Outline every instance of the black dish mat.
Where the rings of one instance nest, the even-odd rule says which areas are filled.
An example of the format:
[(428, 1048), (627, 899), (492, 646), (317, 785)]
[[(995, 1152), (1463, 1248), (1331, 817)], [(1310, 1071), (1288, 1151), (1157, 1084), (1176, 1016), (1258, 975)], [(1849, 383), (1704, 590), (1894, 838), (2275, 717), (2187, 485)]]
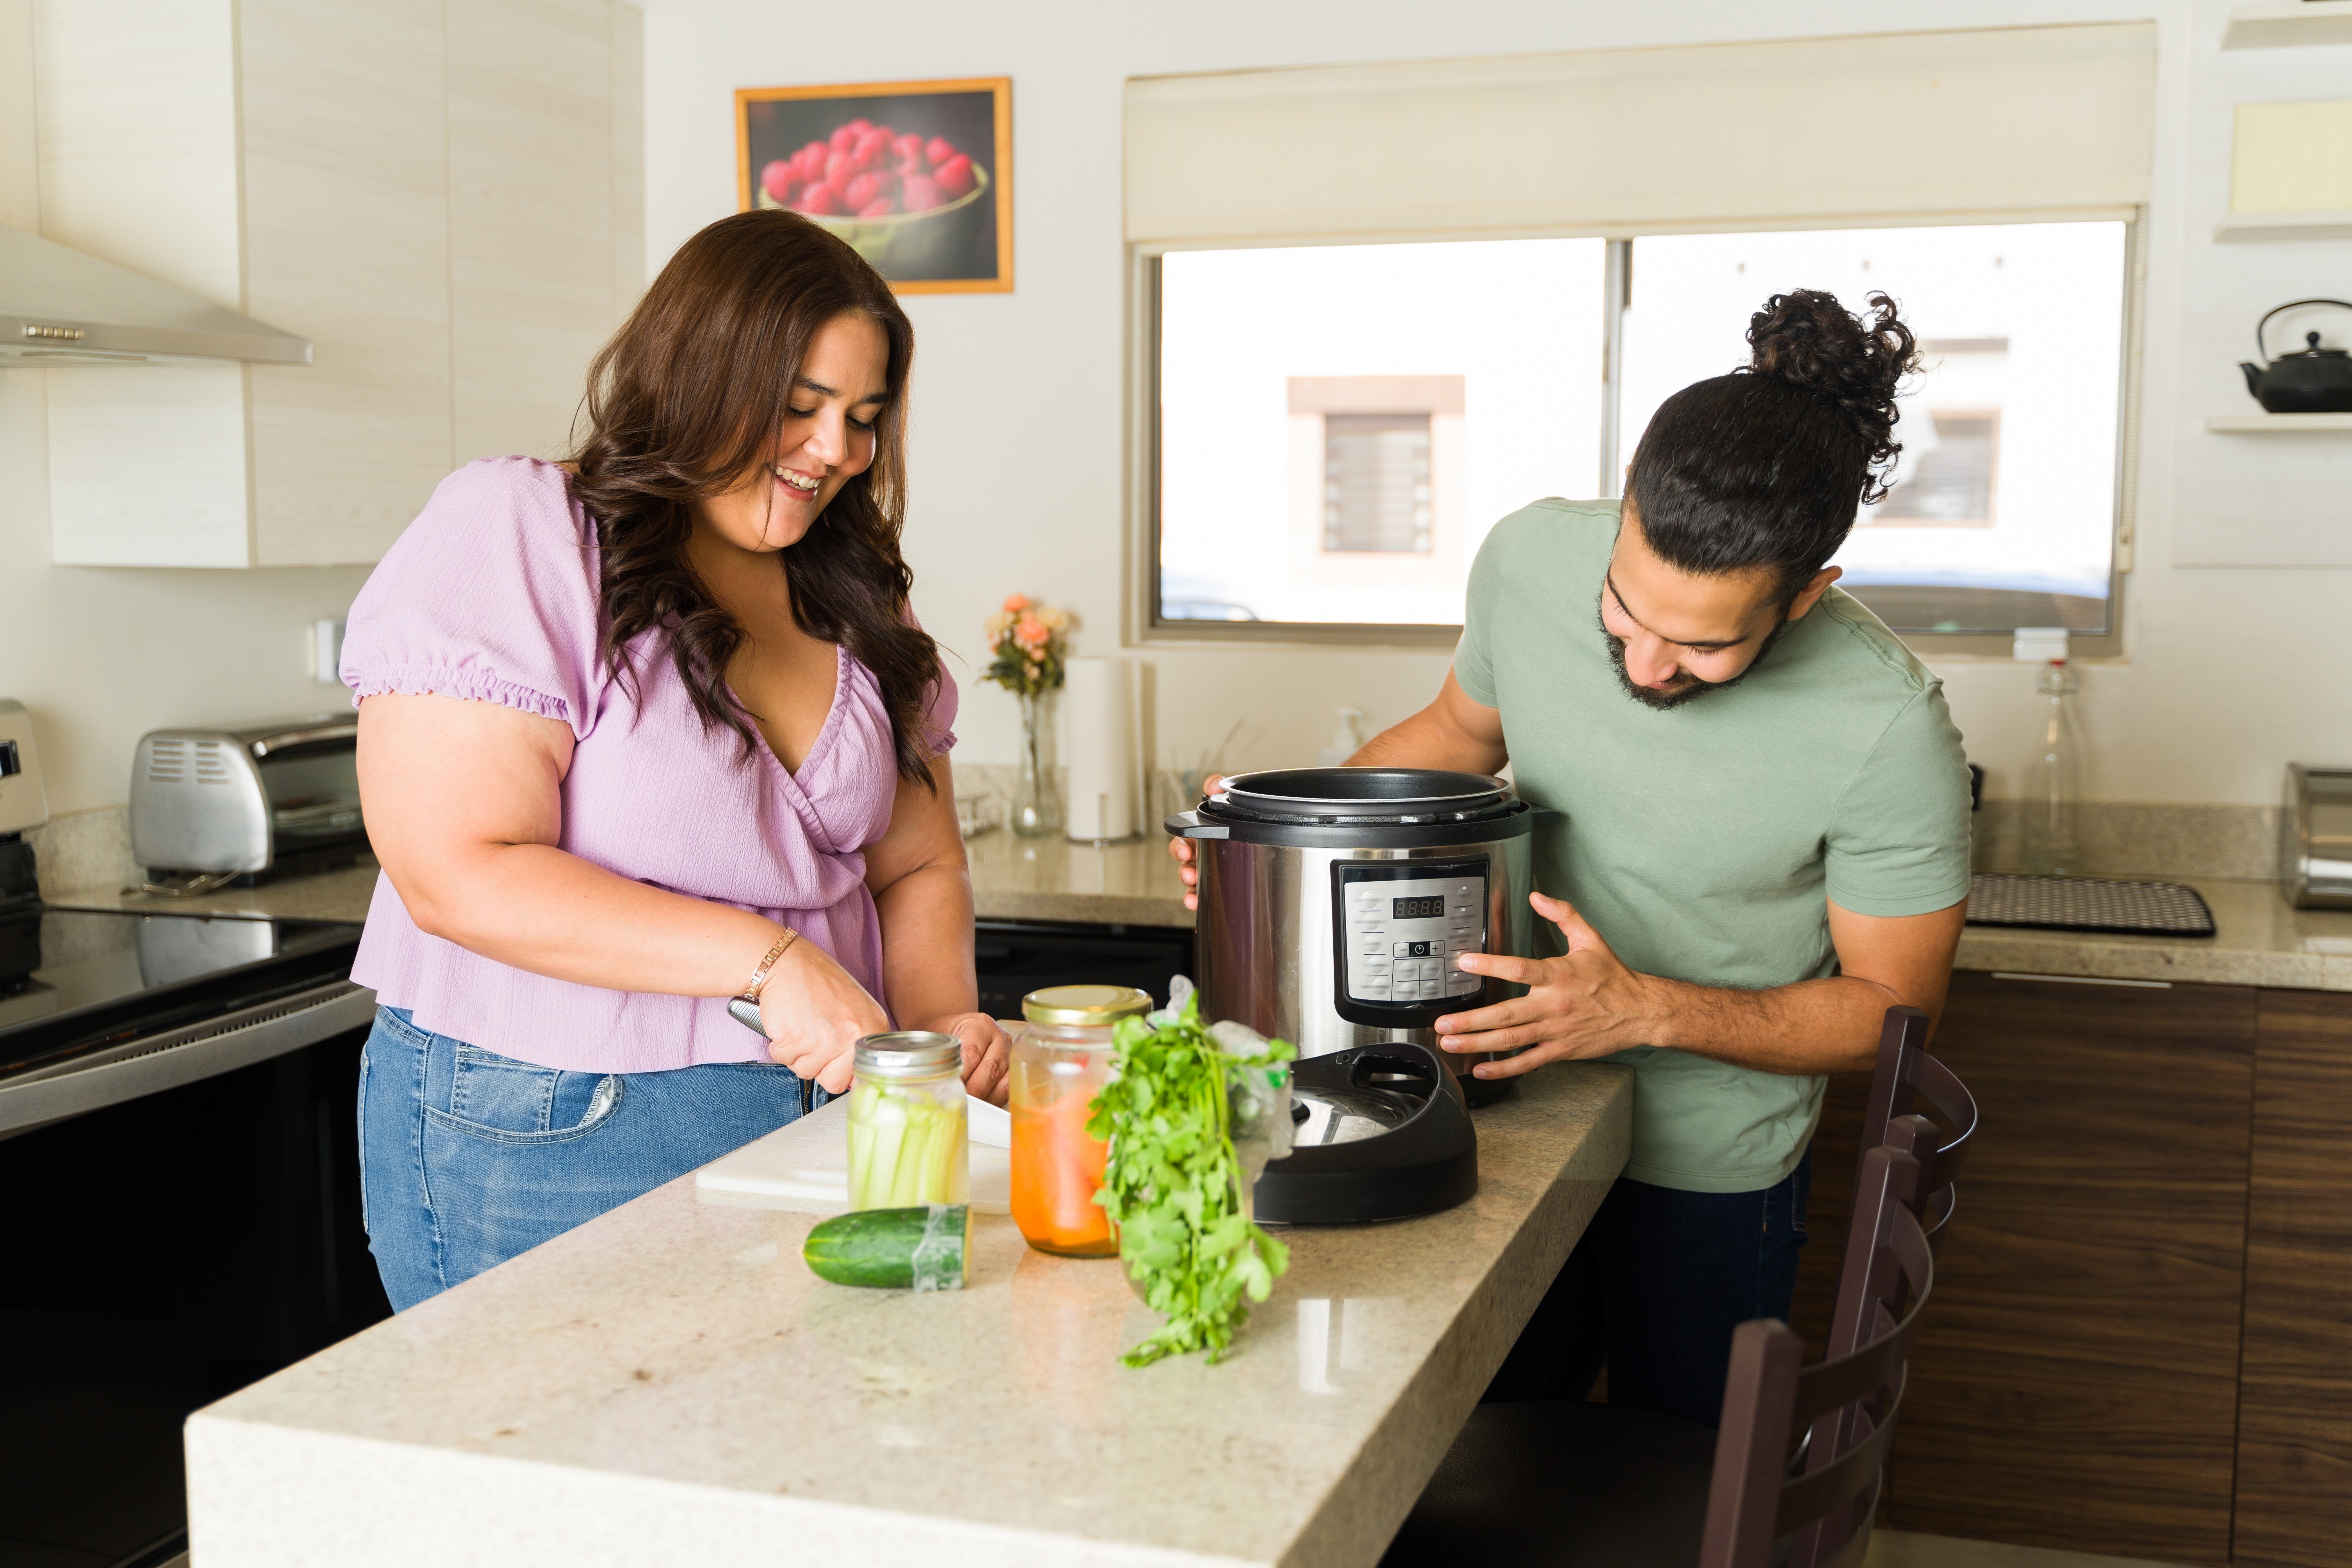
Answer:
[(1970, 925), (2021, 927), (2082, 931), (2211, 936), (2216, 929), (2208, 906), (2196, 890), (2181, 884), (2070, 877), (2003, 874), (1973, 875), (1966, 921)]

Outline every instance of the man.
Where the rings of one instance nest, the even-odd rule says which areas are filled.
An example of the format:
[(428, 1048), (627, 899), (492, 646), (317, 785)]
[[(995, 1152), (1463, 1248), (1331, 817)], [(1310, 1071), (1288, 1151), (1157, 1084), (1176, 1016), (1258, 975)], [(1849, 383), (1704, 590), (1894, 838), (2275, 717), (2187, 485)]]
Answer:
[(1779, 296), (1755, 321), (1753, 370), (1688, 387), (1659, 410), (1634, 457), (1625, 503), (1541, 500), (1497, 524), (1472, 570), (1464, 639), (1435, 701), (1367, 744), (1352, 763), (1495, 773), (1510, 763), (1520, 795), (1565, 816), (1536, 836), (1534, 910), (1559, 933), (1556, 956), (1463, 955), (1461, 968), (1528, 986), (1525, 996), (1439, 1019), (1443, 1049), (1521, 1054), (1475, 1069), (1483, 1077), (1523, 1075), (1557, 1061), (1609, 1058), (1635, 1071), (1633, 1157), (1487, 1395), (1582, 1399), (1606, 1361), (1610, 1399), (1716, 1424), (1733, 1327), (1748, 1318), (1787, 1315), (1804, 1226), (1809, 1148), (1827, 1072), (1868, 1069), (1888, 1006), (1940, 1010), (1961, 925), (1969, 877), (1966, 765), (1937, 682), (1874, 616), (1833, 585), (1840, 570), (1827, 564), (1892, 454), (1893, 391), (1912, 347), (1890, 304), (1867, 329), (1824, 294)]

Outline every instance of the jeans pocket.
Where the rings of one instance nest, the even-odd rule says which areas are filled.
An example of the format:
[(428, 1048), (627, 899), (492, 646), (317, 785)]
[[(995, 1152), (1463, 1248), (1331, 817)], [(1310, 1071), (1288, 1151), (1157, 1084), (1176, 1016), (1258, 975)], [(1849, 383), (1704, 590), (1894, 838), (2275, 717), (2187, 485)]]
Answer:
[(563, 1142), (593, 1132), (611, 1119), (623, 1099), (624, 1080), (616, 1074), (601, 1075), (546, 1068), (509, 1058), (458, 1041), (456, 1046), (447, 1107), (428, 1106), (425, 1113), (436, 1124), (484, 1140), (509, 1143)]

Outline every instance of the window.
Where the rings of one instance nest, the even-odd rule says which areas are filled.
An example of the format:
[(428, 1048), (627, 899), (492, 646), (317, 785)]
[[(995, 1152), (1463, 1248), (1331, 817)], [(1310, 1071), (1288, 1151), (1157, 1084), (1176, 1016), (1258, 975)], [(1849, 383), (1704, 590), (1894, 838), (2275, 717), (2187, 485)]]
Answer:
[(1900, 398), (1895, 438), (1903, 447), (1888, 499), (1858, 513), (1855, 529), (1836, 558), (1844, 586), (1899, 632), (2007, 633), (2021, 626), (2063, 626), (2086, 636), (2109, 632), (2123, 365), (2126, 225), (2091, 222), (1652, 237), (1632, 243), (1633, 300), (1624, 315), (1625, 385), (1620, 463), (1629, 461), (1653, 411), (1674, 390), (1745, 362), (1747, 322), (1769, 294), (1797, 286), (1828, 289), (1856, 311), (1879, 289), (1895, 298), (1920, 342), (1920, 370)]
[(1323, 548), (1328, 552), (1428, 554), (1432, 541), (1431, 423), (1428, 413), (1412, 414), (1331, 414), (1324, 416)]
[(1960, 411), (1935, 408), (1922, 410), (1927, 422), (1923, 426), (1915, 413), (1904, 444), (1904, 453), (1885, 499), (1860, 516), (1858, 526), (1911, 525), (1957, 527), (1989, 527), (1993, 520), (1995, 456), (2000, 417), (1999, 409)]
[[(1598, 238), (1168, 250), (1151, 266), (1158, 420), (1152, 626), (1252, 622), (1259, 637), (1318, 626), (1358, 639), (1443, 642), (1459, 624), (1468, 568), (1487, 529), (1534, 499), (1613, 495), (1653, 412), (1677, 389), (1745, 363), (1748, 321), (1772, 292), (1826, 288), (1856, 310), (1878, 289), (1894, 296), (1921, 342), (1922, 364), (1900, 400), (1902, 451), (1886, 500), (1863, 510), (1837, 559), (1844, 585), (1900, 632), (2005, 634), (2021, 626), (2066, 626), (2081, 636), (2111, 632), (2128, 226), (2120, 220), (1642, 237), (1611, 246)], [(1601, 372), (1612, 342), (1622, 368), (1612, 386)]]
[(1538, 240), (1173, 252), (1159, 260), (1157, 623), (1426, 627), (1436, 640), (1460, 623), (1468, 567), (1487, 528), (1530, 498), (1592, 493), (1598, 472), (1601, 324), (1596, 310), (1604, 247), (1600, 240)]

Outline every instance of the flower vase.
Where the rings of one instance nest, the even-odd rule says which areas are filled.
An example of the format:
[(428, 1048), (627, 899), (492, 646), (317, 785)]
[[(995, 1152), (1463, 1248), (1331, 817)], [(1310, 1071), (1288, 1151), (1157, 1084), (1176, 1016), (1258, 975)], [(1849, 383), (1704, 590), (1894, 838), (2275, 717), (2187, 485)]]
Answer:
[(1048, 747), (1049, 723), (1045, 692), (1020, 694), (1023, 730), (1017, 777), (1010, 812), (1011, 825), (1017, 835), (1025, 837), (1044, 837), (1060, 835), (1064, 824), (1063, 810), (1052, 781)]

